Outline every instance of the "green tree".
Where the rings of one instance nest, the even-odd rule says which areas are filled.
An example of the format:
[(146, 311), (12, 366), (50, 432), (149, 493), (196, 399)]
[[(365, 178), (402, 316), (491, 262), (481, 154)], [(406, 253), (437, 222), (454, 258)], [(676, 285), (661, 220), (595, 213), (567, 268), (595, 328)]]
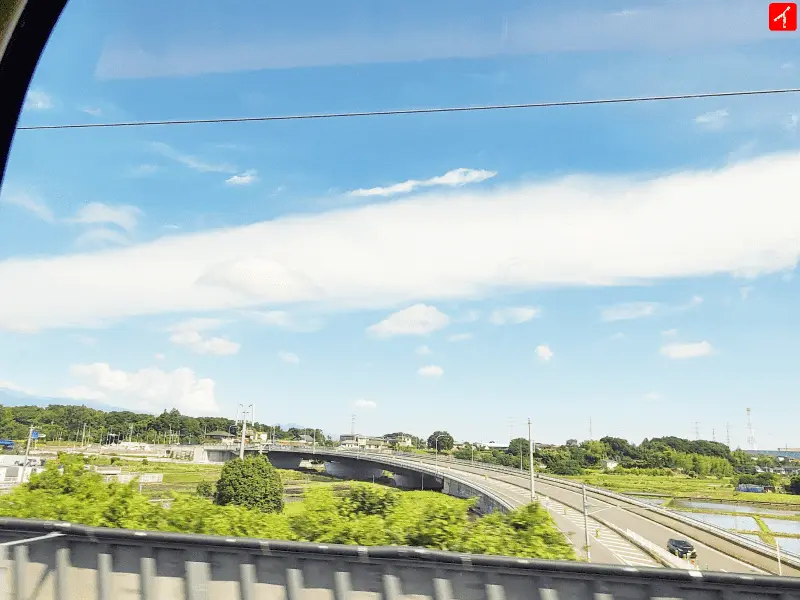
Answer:
[(455, 445), (454, 439), (450, 433), (446, 431), (441, 431), (437, 430), (428, 437), (427, 442), (428, 448), (436, 450), (437, 446), (439, 451), (450, 451)]
[(787, 492), (792, 493), (790, 494), (800, 495), (800, 476), (795, 476), (791, 478), (790, 482), (786, 488)]
[(528, 456), (529, 452), (529, 444), (528, 439), (520, 437), (511, 440), (509, 444), (507, 452), (512, 455), (519, 457), (520, 455), (524, 456)]
[(244, 460), (237, 458), (225, 463), (219, 479), (216, 484), (215, 502), (219, 505), (238, 505), (268, 513), (275, 513), (283, 511), (283, 485), (279, 473), (271, 464), (264, 455), (248, 455)]

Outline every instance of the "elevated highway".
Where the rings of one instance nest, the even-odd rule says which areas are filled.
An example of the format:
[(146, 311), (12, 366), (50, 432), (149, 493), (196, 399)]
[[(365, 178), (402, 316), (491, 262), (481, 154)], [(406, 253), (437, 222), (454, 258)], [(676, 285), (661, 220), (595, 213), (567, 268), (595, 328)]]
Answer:
[[(593, 562), (637, 566), (668, 564), (647, 548), (663, 550), (671, 537), (687, 538), (694, 543), (698, 552), (697, 566), (703, 570), (756, 574), (778, 574), (800, 576), (800, 558), (789, 556), (778, 556), (774, 548), (694, 520), (668, 510), (603, 490), (587, 487), (591, 517), (589, 527)], [(420, 468), (441, 478), (454, 477), (482, 486), (485, 491), (502, 496), (513, 506), (519, 506), (529, 501), (529, 475), (518, 470), (467, 461), (439, 458), (419, 454), (358, 452), (326, 449), (290, 449), (269, 447), (261, 449), (280, 464), (283, 455), (335, 462), (344, 458), (377, 468), (391, 470), (392, 464), (408, 471)], [(550, 510), (556, 523), (570, 538), (579, 551), (583, 549), (585, 533), (582, 522), (582, 490), (580, 485), (568, 480), (536, 475), (536, 495)], [(631, 540), (642, 540), (643, 545)]]

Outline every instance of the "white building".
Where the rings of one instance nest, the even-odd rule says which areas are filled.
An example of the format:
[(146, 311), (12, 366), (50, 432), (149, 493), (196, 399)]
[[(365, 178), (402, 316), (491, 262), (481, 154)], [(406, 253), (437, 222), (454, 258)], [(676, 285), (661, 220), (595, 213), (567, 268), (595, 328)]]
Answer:
[(359, 435), (361, 434), (347, 434), (345, 435), (340, 435), (340, 446), (344, 448), (357, 448), (367, 450), (377, 450), (386, 448), (387, 444), (383, 437)]

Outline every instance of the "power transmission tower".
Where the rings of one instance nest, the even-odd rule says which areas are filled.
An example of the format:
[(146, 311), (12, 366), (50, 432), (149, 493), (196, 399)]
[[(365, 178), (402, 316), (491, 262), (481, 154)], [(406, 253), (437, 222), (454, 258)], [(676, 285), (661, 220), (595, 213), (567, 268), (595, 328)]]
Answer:
[(351, 435), (355, 435), (356, 433), (356, 415), (352, 413), (351, 418)]
[(729, 423), (726, 423), (726, 442), (729, 449), (731, 447), (730, 432), (730, 428)]
[(698, 440), (700, 439), (699, 426), (699, 422), (695, 422), (695, 439)]
[(757, 450), (757, 447), (754, 429), (752, 422), (751, 413), (751, 408), (746, 408), (747, 422), (747, 427), (748, 433), (747, 442), (749, 450)]
[(712, 441), (715, 442), (716, 442), (715, 430), (716, 429), (712, 428)]
[(592, 418), (590, 415), (589, 420), (589, 439), (590, 441), (593, 440), (593, 431), (592, 422)]

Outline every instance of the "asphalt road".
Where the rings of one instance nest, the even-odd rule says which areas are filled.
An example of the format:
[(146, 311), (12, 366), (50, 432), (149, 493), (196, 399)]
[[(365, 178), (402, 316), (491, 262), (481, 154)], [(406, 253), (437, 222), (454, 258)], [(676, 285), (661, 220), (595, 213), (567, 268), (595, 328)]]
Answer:
[[(602, 498), (588, 494), (590, 501), (590, 512), (597, 512), (598, 517), (622, 529), (628, 529), (665, 549), (669, 538), (687, 539), (694, 544), (698, 554), (697, 563), (704, 570), (727, 572), (765, 574), (765, 571), (708, 546), (694, 538), (651, 520), (645, 515), (646, 509), (618, 507)], [(488, 470), (479, 467), (450, 461), (441, 461), (440, 466), (461, 473), (479, 474), (482, 479), (484, 475), (489, 478), (484, 480), (484, 486), (490, 481), (504, 482), (525, 489), (530, 485), (527, 476)], [(558, 502), (578, 508), (582, 507), (582, 496), (580, 491), (573, 491), (536, 479), (536, 491)]]

